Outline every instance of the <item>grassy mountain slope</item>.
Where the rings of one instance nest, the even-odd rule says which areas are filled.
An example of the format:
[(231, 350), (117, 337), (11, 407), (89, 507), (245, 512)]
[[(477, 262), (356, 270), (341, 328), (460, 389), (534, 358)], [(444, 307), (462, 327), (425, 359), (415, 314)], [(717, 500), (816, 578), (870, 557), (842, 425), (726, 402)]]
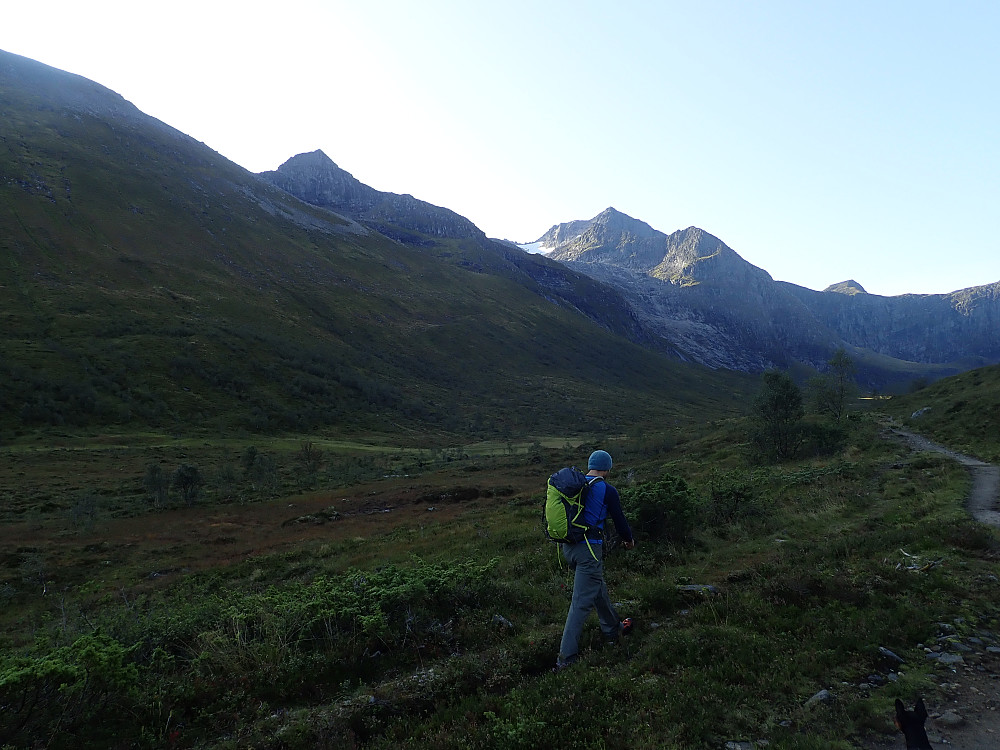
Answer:
[(1000, 462), (1000, 365), (981, 368), (937, 381), (914, 393), (888, 400), (884, 408), (900, 422), (915, 431), (952, 448), (991, 462)]
[[(402, 244), (279, 191), (192, 139), (143, 114), (117, 95), (91, 82), (5, 53), (0, 56), (0, 110), (4, 123), (0, 145), (0, 321), (2, 329), (3, 420), (8, 429), (50, 424), (140, 423), (161, 427), (204, 426), (258, 430), (387, 429), (404, 422), (442, 430), (507, 429), (562, 425), (598, 429), (609, 412), (661, 421), (705, 407), (731, 410), (746, 386), (740, 379), (681, 366), (612, 334), (564, 301), (544, 294), (531, 274), (495, 273), (495, 256), (472, 240), (427, 240), (420, 247)], [(598, 348), (613, 366), (605, 370), (587, 367), (590, 348)]]

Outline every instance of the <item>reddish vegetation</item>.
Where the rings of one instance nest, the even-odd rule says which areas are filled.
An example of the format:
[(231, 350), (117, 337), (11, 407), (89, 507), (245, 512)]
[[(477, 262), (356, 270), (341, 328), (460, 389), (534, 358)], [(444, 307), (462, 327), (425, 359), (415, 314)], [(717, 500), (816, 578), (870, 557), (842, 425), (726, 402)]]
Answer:
[[(202, 569), (244, 561), (252, 556), (289, 550), (305, 543), (368, 536), (405, 525), (420, 524), (433, 508), (435, 522), (452, 519), (469, 507), (466, 503), (444, 500), (428, 506), (426, 487), (401, 490), (377, 495), (344, 497), (341, 493), (320, 492), (247, 505), (230, 505), (171, 509), (135, 517), (99, 522), (91, 532), (67, 532), (64, 518), (35, 522), (6, 524), (0, 527), (0, 552), (16, 566), (19, 551), (41, 552), (48, 559), (49, 573), (57, 587), (95, 577), (117, 579), (118, 584), (128, 585), (132, 582), (120, 579), (121, 573), (153, 579), (176, 572)], [(327, 520), (320, 514), (333, 508), (341, 515), (335, 520)], [(109, 568), (103, 576), (102, 567)]]

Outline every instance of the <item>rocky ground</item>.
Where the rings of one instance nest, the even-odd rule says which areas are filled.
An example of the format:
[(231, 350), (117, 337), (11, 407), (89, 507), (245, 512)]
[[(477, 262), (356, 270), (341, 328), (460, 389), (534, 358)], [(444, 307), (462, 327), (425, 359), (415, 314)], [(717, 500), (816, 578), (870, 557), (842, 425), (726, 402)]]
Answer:
[[(955, 750), (997, 750), (1000, 746), (1000, 660), (995, 653), (981, 660), (979, 655), (941, 674), (940, 690), (944, 697), (924, 698), (930, 715), (925, 727), (929, 738), (934, 748), (951, 748)], [(884, 750), (904, 747), (902, 734), (891, 738), (872, 738), (863, 745), (868, 750)]]

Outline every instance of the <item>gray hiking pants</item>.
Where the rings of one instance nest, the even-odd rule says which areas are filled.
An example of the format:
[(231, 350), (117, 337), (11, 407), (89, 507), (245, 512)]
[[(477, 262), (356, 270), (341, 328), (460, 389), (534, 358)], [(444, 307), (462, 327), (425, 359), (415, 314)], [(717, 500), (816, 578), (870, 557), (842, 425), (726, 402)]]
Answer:
[[(603, 557), (603, 544), (561, 544), (563, 554), (574, 574), (573, 594), (562, 637), (558, 662), (567, 663), (576, 659), (579, 649), (579, 642), (585, 622), (591, 611), (596, 608), (604, 638), (610, 641), (617, 640), (620, 628), (620, 620), (611, 602), (604, 578)], [(592, 548), (597, 560), (591, 553)]]

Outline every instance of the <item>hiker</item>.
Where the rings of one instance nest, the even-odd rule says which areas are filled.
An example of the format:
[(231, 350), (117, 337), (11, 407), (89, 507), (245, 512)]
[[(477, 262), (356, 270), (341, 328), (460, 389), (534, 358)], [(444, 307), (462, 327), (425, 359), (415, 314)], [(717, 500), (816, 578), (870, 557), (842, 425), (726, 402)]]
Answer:
[(616, 643), (625, 626), (611, 603), (604, 577), (603, 554), (603, 528), (606, 517), (610, 515), (626, 549), (632, 549), (635, 545), (631, 529), (621, 509), (619, 492), (605, 480), (612, 467), (612, 457), (605, 450), (595, 450), (588, 460), (588, 477), (600, 477), (598, 481), (593, 481), (586, 495), (584, 518), (591, 529), (580, 543), (562, 543), (562, 552), (574, 574), (573, 594), (563, 633), (557, 664), (558, 670), (577, 660), (580, 639), (584, 624), (591, 611), (596, 608), (606, 643)]

